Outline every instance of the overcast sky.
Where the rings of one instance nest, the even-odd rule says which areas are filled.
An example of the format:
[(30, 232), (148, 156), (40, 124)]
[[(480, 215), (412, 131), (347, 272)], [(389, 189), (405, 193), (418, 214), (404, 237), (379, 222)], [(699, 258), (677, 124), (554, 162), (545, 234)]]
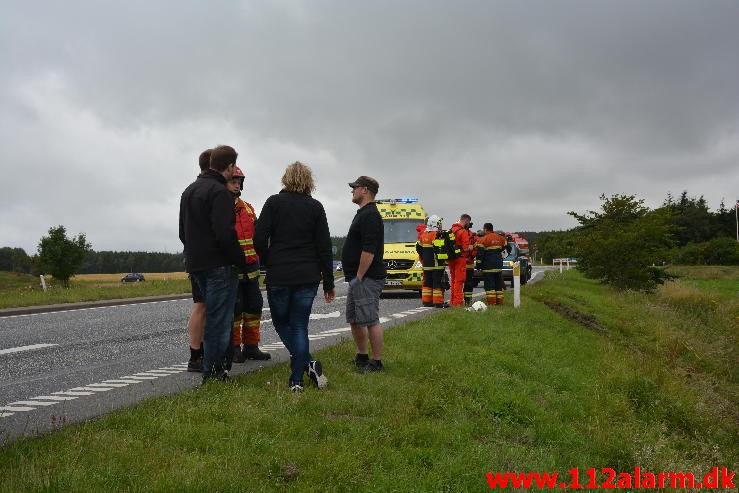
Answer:
[(355, 209), (346, 183), (365, 173), (380, 182), (380, 197), (418, 196), (429, 213), (441, 214), (449, 225), (464, 211), (479, 225), (487, 221), (510, 231), (566, 229), (576, 224), (565, 212), (598, 209), (600, 195), (627, 194), (643, 198), (648, 207), (658, 207), (669, 193), (704, 196), (713, 211), (723, 198), (729, 208), (739, 196), (739, 0), (538, 1), (377, 1), (373, 0), (301, 1), (53, 1), (5, 0), (0, 18), (0, 246), (23, 247), (30, 255), (51, 226), (63, 224), (71, 234), (85, 233), (95, 250), (182, 251), (177, 232), (179, 195), (197, 174), (197, 157), (203, 149), (222, 143), (235, 147), (247, 179), (245, 198), (259, 211), (267, 196), (279, 191), (284, 168), (297, 159), (312, 167), (333, 235), (345, 235)]

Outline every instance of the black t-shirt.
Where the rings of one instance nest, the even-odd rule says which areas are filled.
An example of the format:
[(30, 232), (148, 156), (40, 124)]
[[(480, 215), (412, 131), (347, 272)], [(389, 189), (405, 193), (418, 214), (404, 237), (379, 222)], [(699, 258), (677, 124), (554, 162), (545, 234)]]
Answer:
[(374, 279), (380, 280), (386, 278), (386, 269), (383, 261), (384, 245), (384, 228), (381, 217), (374, 202), (370, 202), (359, 209), (356, 214), (349, 229), (342, 253), (342, 267), (347, 280), (356, 277), (362, 251), (375, 254), (373, 260), (365, 276)]

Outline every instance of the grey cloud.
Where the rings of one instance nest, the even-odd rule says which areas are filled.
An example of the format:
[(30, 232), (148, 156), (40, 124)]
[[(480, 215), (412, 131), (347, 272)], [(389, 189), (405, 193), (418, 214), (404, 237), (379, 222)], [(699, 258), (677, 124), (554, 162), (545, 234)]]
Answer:
[[(344, 234), (354, 210), (343, 193), (346, 180), (368, 172), (380, 180), (384, 195), (417, 195), (448, 218), (464, 210), (478, 216), (498, 216), (508, 229), (549, 229), (572, 226), (564, 211), (597, 208), (600, 193), (640, 193), (658, 206), (668, 191), (705, 194), (713, 208), (723, 196), (730, 204), (739, 185), (737, 166), (739, 131), (739, 3), (732, 1), (533, 1), (393, 2), (127, 2), (114, 5), (91, 2), (10, 3), (0, 23), (0, 60), (7, 69), (0, 76), (0, 104), (9, 109), (0, 118), (0, 157), (4, 171), (16, 181), (24, 177), (19, 161), (43, 170), (71, 194), (56, 198), (60, 221), (78, 217), (87, 197), (103, 204), (111, 195), (124, 198), (126, 187), (139, 186), (153, 215), (177, 217), (173, 201), (190, 178), (201, 148), (223, 142), (236, 145), (254, 178), (251, 192), (256, 206), (278, 188), (282, 168), (297, 158), (313, 165), (335, 234)], [(114, 245), (178, 248), (174, 226), (118, 217), (138, 234), (99, 240)], [(2, 185), (0, 205), (6, 211), (11, 200), (29, 204), (49, 204), (51, 199), (32, 194), (32, 188)], [(96, 155), (117, 172), (112, 176), (99, 170)]]

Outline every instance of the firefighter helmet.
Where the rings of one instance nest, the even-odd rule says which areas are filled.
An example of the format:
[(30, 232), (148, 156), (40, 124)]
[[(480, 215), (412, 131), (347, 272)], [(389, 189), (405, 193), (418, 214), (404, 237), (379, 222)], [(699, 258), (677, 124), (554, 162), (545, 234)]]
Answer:
[(442, 228), (442, 223), (443, 219), (437, 215), (433, 215), (429, 216), (427, 220), (427, 230), (433, 230), (440, 231)]
[(245, 176), (243, 172), (238, 166), (234, 166), (234, 169), (233, 178), (239, 178), (240, 180), (240, 189), (243, 190), (244, 186), (244, 184)]

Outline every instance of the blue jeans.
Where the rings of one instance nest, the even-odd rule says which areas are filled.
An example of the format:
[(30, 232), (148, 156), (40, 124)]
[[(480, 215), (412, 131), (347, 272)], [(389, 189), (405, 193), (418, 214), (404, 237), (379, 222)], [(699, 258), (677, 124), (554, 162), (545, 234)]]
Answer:
[(281, 340), (291, 354), (291, 371), (290, 384), (303, 384), (303, 375), (312, 357), (309, 351), (308, 324), (313, 302), (317, 292), (318, 283), (296, 285), (267, 285), (267, 296), (273, 324)]
[(206, 319), (204, 331), (203, 350), (203, 375), (205, 379), (222, 376), (225, 370), (230, 368), (232, 355), (231, 348), (231, 335), (238, 282), (238, 275), (236, 269), (232, 266), (221, 266), (210, 270), (191, 273), (191, 276), (197, 284), (200, 290), (206, 306)]

